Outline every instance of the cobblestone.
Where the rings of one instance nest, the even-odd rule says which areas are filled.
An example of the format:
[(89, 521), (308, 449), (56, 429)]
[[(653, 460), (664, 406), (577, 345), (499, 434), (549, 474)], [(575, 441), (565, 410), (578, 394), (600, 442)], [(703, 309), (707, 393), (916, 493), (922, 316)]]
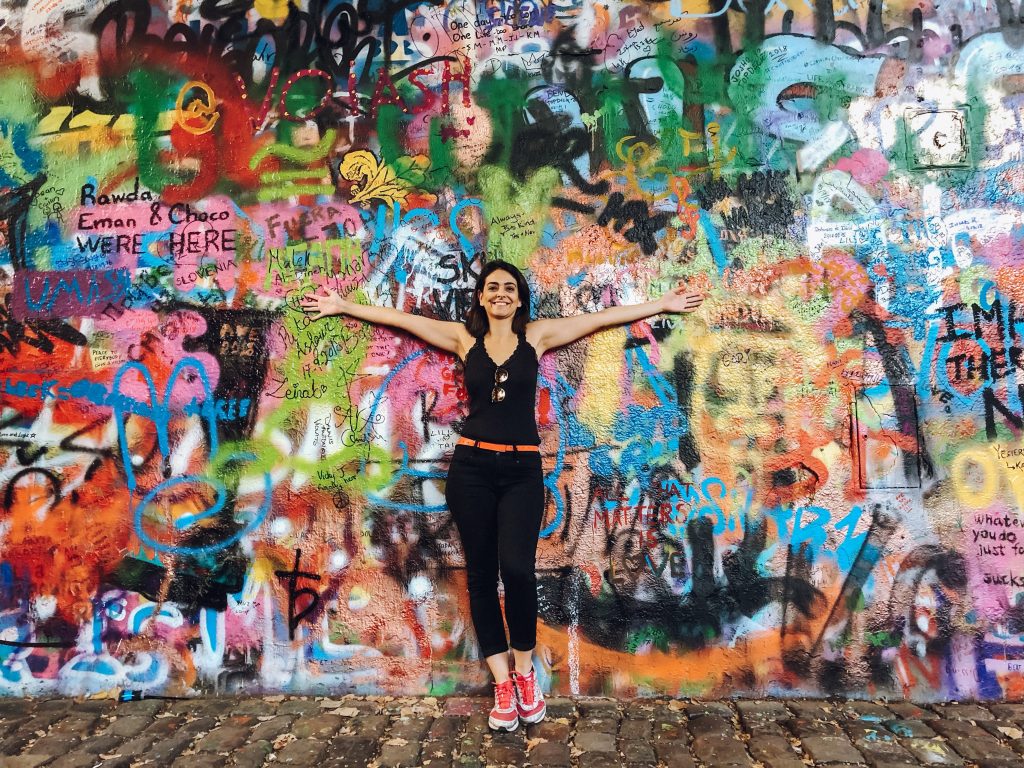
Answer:
[(614, 736), (610, 734), (594, 731), (585, 731), (583, 732), (577, 732), (574, 742), (576, 747), (584, 752), (616, 752), (616, 744)]
[(802, 746), (807, 754), (818, 764), (855, 764), (863, 762), (863, 756), (846, 737), (812, 736), (802, 740)]
[(993, 715), (984, 707), (977, 705), (951, 704), (939, 704), (934, 707), (935, 711), (939, 714), (942, 719), (959, 720), (972, 720), (974, 721), (994, 719)]
[(909, 702), (887, 702), (886, 706), (898, 719), (921, 720), (938, 719), (939, 715), (925, 707)]
[(886, 727), (895, 734), (900, 737), (909, 738), (932, 738), (936, 735), (934, 730), (922, 720), (894, 720), (886, 723)]
[(655, 743), (655, 753), (659, 760), (671, 768), (691, 768), (695, 765), (694, 760), (686, 745), (674, 742)]
[(743, 742), (727, 736), (703, 736), (694, 740), (691, 748), (693, 753), (698, 760), (709, 765), (720, 766), (744, 766), (752, 764), (750, 758), (746, 752)]
[(326, 743), (310, 739), (292, 741), (276, 753), (276, 762), (283, 765), (312, 766), (320, 762), (326, 751)]
[(785, 762), (799, 759), (788, 739), (777, 736), (758, 736), (750, 739), (748, 746), (749, 752), (754, 759), (768, 765), (773, 765), (777, 762)]
[(899, 701), (813, 700), (676, 701), (661, 699), (618, 700), (601, 697), (550, 697), (547, 720), (507, 733), (492, 733), (486, 725), (490, 700), (476, 695), (435, 699), (344, 696), (327, 697), (220, 698), (130, 702), (51, 700), (0, 701), (0, 768), (268, 768), (279, 765), (318, 768), (482, 768), (511, 765), (568, 768), (809, 768), (905, 768), (916, 765), (958, 768), (1020, 768), (1024, 763), (1024, 704), (947, 703), (924, 706)]
[(562, 743), (547, 741), (536, 745), (528, 754), (528, 765), (535, 766), (545, 766), (560, 767), (571, 766), (571, 753), (569, 747)]

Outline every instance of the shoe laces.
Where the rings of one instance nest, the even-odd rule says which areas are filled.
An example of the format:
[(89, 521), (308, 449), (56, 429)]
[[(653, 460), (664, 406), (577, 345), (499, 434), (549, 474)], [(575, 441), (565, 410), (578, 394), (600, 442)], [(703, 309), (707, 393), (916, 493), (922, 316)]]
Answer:
[(527, 675), (517, 674), (516, 679), (516, 684), (519, 691), (520, 697), (524, 704), (528, 704), (532, 705), (535, 699), (535, 678), (534, 671), (533, 670)]
[(495, 683), (495, 706), (499, 709), (506, 710), (511, 708), (515, 690), (513, 682), (509, 679), (502, 683)]

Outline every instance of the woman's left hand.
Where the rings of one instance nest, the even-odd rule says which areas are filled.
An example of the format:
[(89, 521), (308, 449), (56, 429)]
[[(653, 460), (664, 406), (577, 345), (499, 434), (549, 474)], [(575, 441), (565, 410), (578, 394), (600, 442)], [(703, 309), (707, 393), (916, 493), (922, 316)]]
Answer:
[(684, 283), (680, 283), (677, 287), (666, 292), (660, 300), (663, 312), (674, 313), (686, 313), (691, 312), (698, 308), (705, 298), (705, 294), (694, 290), (689, 290)]

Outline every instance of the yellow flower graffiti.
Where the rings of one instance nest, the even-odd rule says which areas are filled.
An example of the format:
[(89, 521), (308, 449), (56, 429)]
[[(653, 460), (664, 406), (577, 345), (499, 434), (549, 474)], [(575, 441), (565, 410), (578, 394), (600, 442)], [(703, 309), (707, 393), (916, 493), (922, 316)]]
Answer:
[(423, 181), (425, 172), (429, 166), (429, 159), (422, 155), (398, 158), (392, 166), (382, 163), (372, 152), (364, 150), (349, 151), (343, 158), (339, 166), (339, 173), (345, 179), (356, 183), (351, 187), (350, 201), (354, 203), (367, 203), (375, 199), (387, 204), (404, 201), (408, 195), (416, 190), (416, 186)]

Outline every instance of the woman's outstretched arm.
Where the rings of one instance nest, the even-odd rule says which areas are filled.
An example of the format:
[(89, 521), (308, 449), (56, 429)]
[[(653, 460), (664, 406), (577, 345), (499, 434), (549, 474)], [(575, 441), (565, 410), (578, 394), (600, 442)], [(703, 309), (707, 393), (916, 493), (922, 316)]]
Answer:
[(386, 325), (408, 332), (429, 344), (462, 357), (469, 334), (461, 323), (437, 320), (407, 313), (393, 308), (359, 304), (343, 297), (336, 291), (325, 290), (304, 296), (300, 301), (300, 307), (314, 319), (339, 315), (344, 315), (373, 324)]
[(585, 336), (605, 328), (631, 323), (661, 313), (688, 313), (698, 308), (705, 298), (703, 293), (689, 290), (681, 284), (674, 289), (668, 291), (660, 299), (640, 304), (611, 307), (600, 311), (571, 317), (539, 320), (531, 324), (531, 336), (535, 336), (533, 342), (539, 353), (574, 342)]

